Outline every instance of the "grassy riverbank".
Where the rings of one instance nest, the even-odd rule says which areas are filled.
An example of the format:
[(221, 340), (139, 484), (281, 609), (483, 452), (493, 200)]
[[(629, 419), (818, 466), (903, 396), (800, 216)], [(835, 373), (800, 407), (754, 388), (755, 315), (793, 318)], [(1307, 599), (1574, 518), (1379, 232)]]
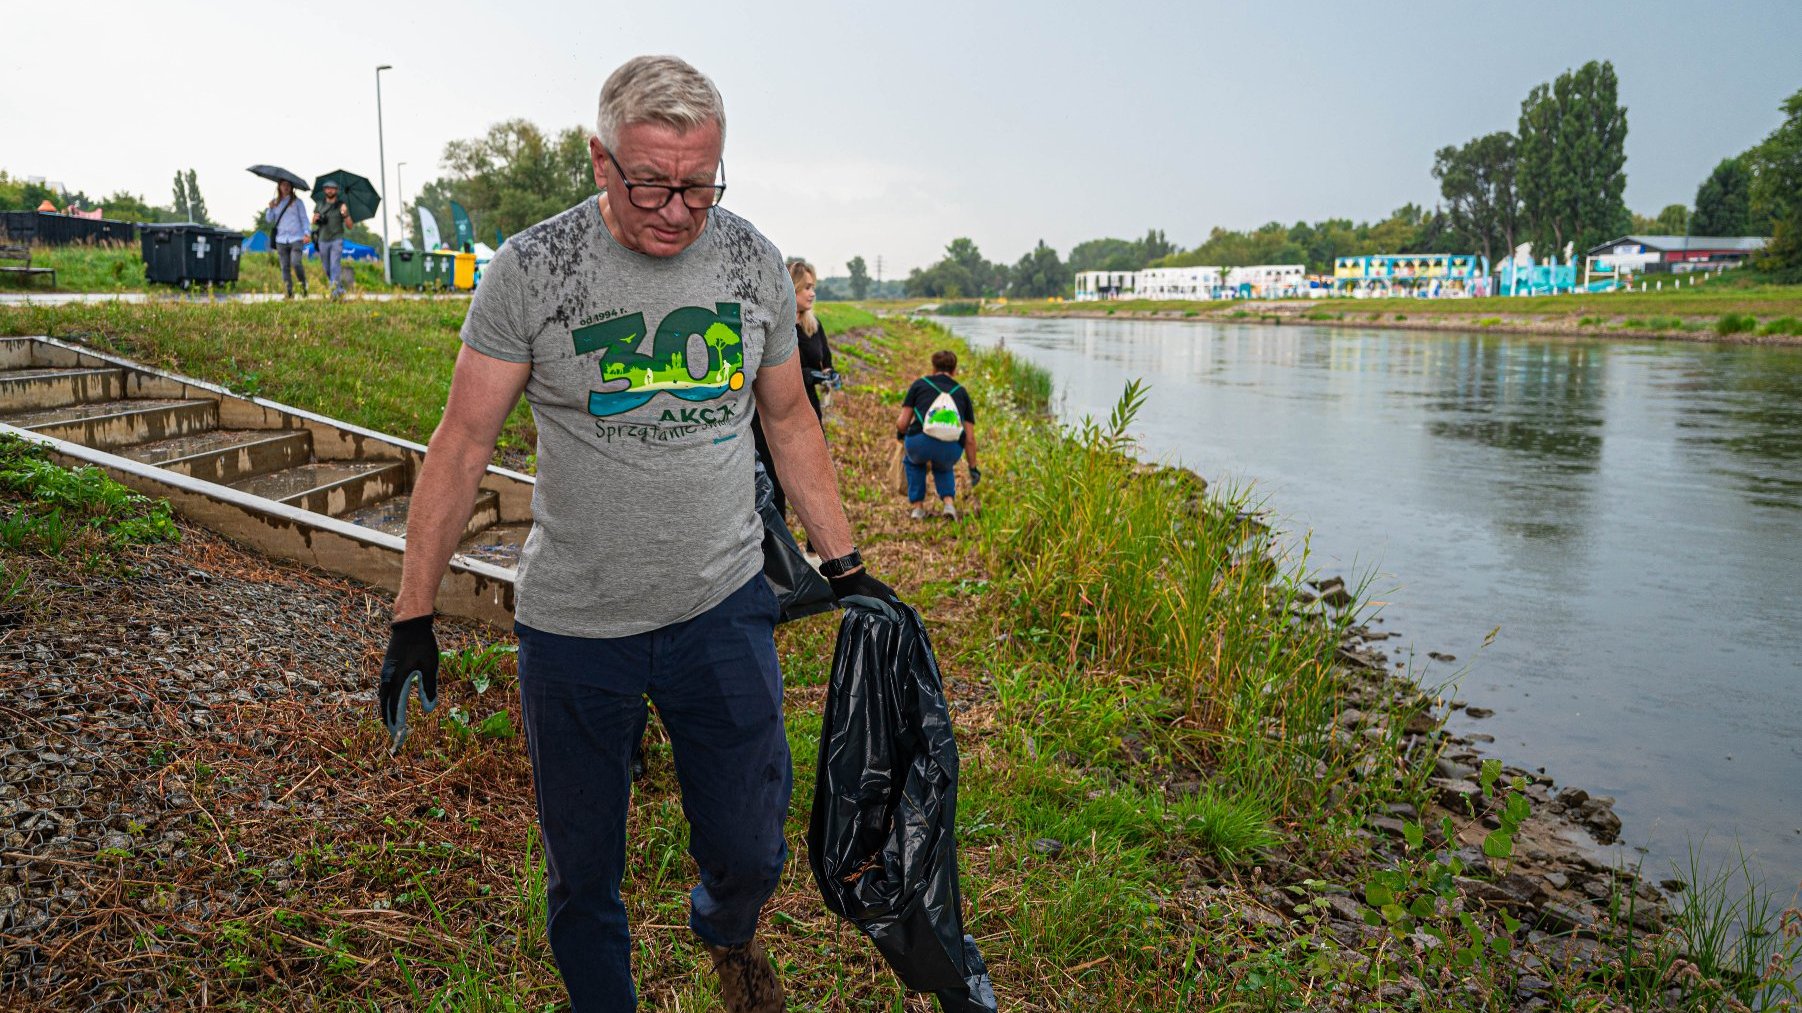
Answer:
[[(1600, 868), (1571, 871), (1603, 899), (1561, 922), (1504, 889), (1535, 861), (1532, 827), (1550, 796), (1491, 768), (1466, 780), (1431, 781), (1443, 745), (1425, 696), (1367, 666), (1354, 591), (1306, 583), (1305, 561), (1280, 567), (1247, 505), (1183, 473), (1139, 467), (1128, 458), (1134, 391), (1109, 419), (1061, 432), (1043, 418), (1049, 378), (1002, 355), (969, 355), (962, 377), (981, 402), (985, 480), (961, 522), (910, 522), (885, 478), (895, 403), (936, 347), (962, 347), (941, 328), (822, 306), (847, 383), (827, 416), (848, 510), (872, 567), (926, 614), (944, 671), (963, 758), (959, 826), (966, 904), (1007, 1010), (1373, 1009), (1422, 1010), (1716, 1008), (1755, 991), (1776, 932), (1736, 952), (1693, 920), (1629, 930), (1646, 887)], [(542, 881), (508, 637), (448, 622), (444, 707), (421, 724), (398, 762), (384, 755), (369, 690), (385, 639), (386, 594), (256, 559), (191, 528), (179, 544), (120, 549), (137, 576), (72, 579), (63, 560), (24, 543), (3, 550), (8, 567), (34, 576), (0, 631), (0, 711), (8, 714), (0, 763), (33, 763), (46, 751), (79, 766), (6, 777), (38, 805), (0, 810), (15, 897), (51, 886), (46, 920), (0, 927), (0, 997), (8, 1008), (56, 1008), (130, 990), (141, 1007), (538, 1009), (558, 994), (543, 931)], [(442, 410), (461, 303), (158, 306), (0, 309), (0, 333), (52, 333), (422, 441)], [(822, 909), (805, 865), (804, 835), (834, 623), (819, 616), (780, 631), (798, 790), (788, 827), (793, 858), (764, 927), (799, 1010), (915, 1010), (858, 935)], [(709, 1009), (714, 985), (684, 921), (691, 867), (667, 744), (657, 740), (633, 803), (628, 901), (646, 1009)], [(61, 840), (35, 822), (78, 775), (85, 814)], [(532, 446), (530, 418), (522, 409), (505, 428), (515, 455)]]
[[(139, 248), (135, 247), (73, 246), (33, 246), (32, 266), (56, 269), (55, 287), (40, 279), (0, 273), (0, 292), (50, 292), (95, 293), (171, 291), (170, 286), (150, 285), (145, 278), (145, 268)], [(239, 282), (221, 291), (246, 292), (283, 292), (277, 255), (272, 252), (245, 252), (239, 259)], [(388, 292), (380, 263), (372, 261), (344, 261), (354, 272), (354, 290)], [(305, 262), (311, 295), (317, 299), (329, 291), (318, 259)]]
[(984, 315), (1178, 319), (1444, 330), (1493, 330), (1584, 336), (1802, 344), (1802, 286), (1739, 282), (1731, 274), (1680, 287), (1668, 280), (1663, 291), (1524, 297), (1425, 300), (1407, 298), (1225, 301), (1125, 300), (1103, 302), (991, 301), (981, 304)]

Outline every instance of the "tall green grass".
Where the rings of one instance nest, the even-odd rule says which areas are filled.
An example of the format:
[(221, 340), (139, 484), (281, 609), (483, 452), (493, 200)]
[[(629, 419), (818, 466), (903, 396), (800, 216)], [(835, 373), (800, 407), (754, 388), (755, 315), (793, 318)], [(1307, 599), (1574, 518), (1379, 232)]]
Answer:
[(1243, 498), (1211, 499), (1202, 480), (1186, 471), (1137, 465), (1129, 431), (1148, 394), (1143, 384), (1132, 382), (1106, 420), (1085, 419), (1075, 427), (1025, 426), (1000, 443), (1010, 494), (987, 500), (981, 521), (984, 551), (1018, 622), (998, 678), (1014, 727), (1033, 730), (1039, 749), (1064, 749), (1100, 764), (1166, 763), (1213, 771), (1236, 795), (1285, 813), (1310, 812), (1321, 799), (1316, 764), (1332, 753), (1331, 720), (1338, 710), (1335, 658), (1351, 609), (1336, 616), (1304, 611), (1298, 576), (1277, 566), (1272, 533), (1248, 518)]

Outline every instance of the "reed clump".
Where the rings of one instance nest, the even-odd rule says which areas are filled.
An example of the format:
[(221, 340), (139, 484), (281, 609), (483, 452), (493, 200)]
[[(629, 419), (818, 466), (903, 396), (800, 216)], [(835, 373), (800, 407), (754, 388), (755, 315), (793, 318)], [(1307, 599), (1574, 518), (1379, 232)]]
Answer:
[(1092, 763), (1207, 770), (1212, 781), (1281, 815), (1314, 811), (1324, 788), (1317, 772), (1338, 748), (1330, 733), (1339, 705), (1335, 658), (1357, 605), (1334, 610), (1309, 602), (1298, 570), (1278, 565), (1274, 532), (1259, 522), (1242, 494), (1211, 495), (1204, 480), (1185, 470), (1139, 465), (1129, 431), (1148, 391), (1137, 381), (1128, 384), (1110, 415), (1064, 428), (1028, 424), (997, 443), (1011, 491), (987, 505), (981, 518), (983, 550), (1018, 627), (1002, 632), (1009, 662), (996, 667), (1013, 724)]

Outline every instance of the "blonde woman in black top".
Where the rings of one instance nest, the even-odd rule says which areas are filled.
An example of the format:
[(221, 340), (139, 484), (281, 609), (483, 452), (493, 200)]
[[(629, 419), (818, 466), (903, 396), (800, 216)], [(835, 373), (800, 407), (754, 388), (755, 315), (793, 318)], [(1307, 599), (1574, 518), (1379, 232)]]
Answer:
[[(792, 260), (787, 264), (796, 295), (796, 323), (797, 349), (805, 383), (806, 395), (817, 417), (823, 419), (823, 411), (817, 388), (835, 374), (831, 352), (824, 329), (814, 312), (817, 275), (812, 265), (803, 260)], [(780, 479), (776, 472), (762, 428), (754, 418), (753, 433), (759, 457), (772, 480), (776, 507), (779, 512), (785, 512), (786, 500)]]

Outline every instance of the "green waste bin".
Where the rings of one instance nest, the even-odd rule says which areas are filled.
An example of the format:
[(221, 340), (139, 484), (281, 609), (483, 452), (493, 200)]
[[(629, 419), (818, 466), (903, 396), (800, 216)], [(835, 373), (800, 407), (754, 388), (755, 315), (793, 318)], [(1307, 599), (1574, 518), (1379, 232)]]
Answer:
[(450, 254), (442, 251), (431, 251), (424, 254), (425, 260), (424, 276), (426, 284), (430, 287), (443, 289), (452, 287), (454, 262)]
[(418, 289), (423, 288), (425, 283), (424, 266), (424, 255), (417, 251), (401, 249), (390, 250), (390, 272), (392, 284), (401, 287)]

